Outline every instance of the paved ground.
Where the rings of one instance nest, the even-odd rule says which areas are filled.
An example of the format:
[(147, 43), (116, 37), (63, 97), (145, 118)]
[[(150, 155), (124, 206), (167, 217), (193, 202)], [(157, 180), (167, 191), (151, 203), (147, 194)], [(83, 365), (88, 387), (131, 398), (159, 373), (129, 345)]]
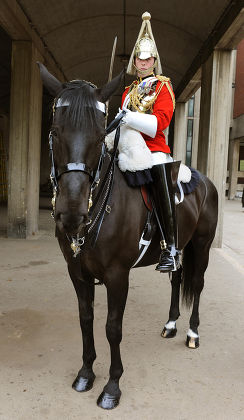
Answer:
[[(47, 209), (40, 212), (40, 235), (34, 240), (13, 240), (0, 238), (1, 273), (0, 278), (1, 291), (0, 298), (0, 367), (1, 371), (0, 420), (74, 420), (78, 419), (91, 420), (109, 419), (124, 420), (183, 420), (191, 418), (214, 420), (234, 420), (244, 419), (244, 344), (243, 324), (244, 304), (243, 225), (244, 214), (239, 201), (227, 201), (225, 211), (224, 245), (222, 249), (213, 249), (201, 303), (200, 349), (191, 351), (183, 345), (188, 327), (189, 312), (183, 308), (181, 317), (177, 324), (178, 334), (172, 341), (160, 338), (161, 328), (167, 320), (170, 295), (170, 286), (167, 275), (158, 275), (152, 267), (132, 270), (129, 296), (124, 319), (124, 336), (121, 348), (125, 372), (121, 380), (122, 396), (120, 406), (111, 412), (103, 411), (96, 406), (96, 399), (107, 380), (109, 363), (109, 348), (105, 337), (106, 301), (105, 287), (98, 286), (96, 290), (95, 317), (95, 335), (97, 354), (95, 365), (96, 380), (93, 389), (85, 394), (79, 394), (71, 389), (71, 384), (81, 365), (81, 340), (76, 299), (73, 288), (66, 271), (66, 266), (53, 234), (53, 225)], [(4, 224), (4, 210), (0, 215)]]

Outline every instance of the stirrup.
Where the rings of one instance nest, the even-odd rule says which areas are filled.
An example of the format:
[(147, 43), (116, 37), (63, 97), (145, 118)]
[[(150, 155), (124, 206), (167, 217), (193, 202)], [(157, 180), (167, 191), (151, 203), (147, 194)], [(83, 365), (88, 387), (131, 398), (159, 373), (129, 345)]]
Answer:
[(176, 251), (176, 254), (173, 256), (169, 250), (167, 249), (160, 254), (159, 262), (155, 269), (157, 271), (161, 271), (159, 272), (165, 273), (169, 272), (176, 271), (180, 268), (180, 264), (179, 253), (180, 252)]

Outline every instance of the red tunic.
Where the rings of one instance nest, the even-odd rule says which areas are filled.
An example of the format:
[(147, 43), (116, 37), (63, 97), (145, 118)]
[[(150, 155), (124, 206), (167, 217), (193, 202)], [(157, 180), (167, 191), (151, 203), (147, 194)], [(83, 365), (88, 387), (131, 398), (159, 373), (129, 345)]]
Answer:
[[(150, 151), (155, 151), (159, 152), (170, 153), (170, 149), (165, 140), (165, 136), (163, 132), (169, 125), (173, 115), (173, 102), (167, 86), (164, 84), (153, 106), (153, 110), (152, 115), (155, 115), (157, 118), (157, 130), (155, 138), (152, 138), (142, 133), (141, 133)], [(129, 86), (124, 92), (122, 96), (122, 100), (121, 107), (122, 108), (125, 98), (129, 90)], [(157, 92), (162, 82), (158, 81), (156, 88), (156, 92)]]

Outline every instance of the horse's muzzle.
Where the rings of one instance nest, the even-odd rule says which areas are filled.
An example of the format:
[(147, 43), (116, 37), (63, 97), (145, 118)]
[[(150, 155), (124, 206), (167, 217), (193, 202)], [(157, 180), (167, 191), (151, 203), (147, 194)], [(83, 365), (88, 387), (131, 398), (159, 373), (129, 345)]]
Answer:
[(75, 235), (81, 232), (82, 228), (84, 228), (88, 221), (88, 215), (80, 214), (72, 215), (74, 214), (66, 213), (57, 213), (55, 216), (55, 221), (57, 226), (60, 231), (66, 233), (70, 235)]

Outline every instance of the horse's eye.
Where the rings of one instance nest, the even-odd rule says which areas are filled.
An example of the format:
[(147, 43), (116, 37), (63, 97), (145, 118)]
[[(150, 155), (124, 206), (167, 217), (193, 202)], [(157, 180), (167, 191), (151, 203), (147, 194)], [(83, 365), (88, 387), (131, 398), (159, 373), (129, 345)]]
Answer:
[(51, 132), (53, 137), (57, 137), (57, 131), (54, 129), (52, 129)]

